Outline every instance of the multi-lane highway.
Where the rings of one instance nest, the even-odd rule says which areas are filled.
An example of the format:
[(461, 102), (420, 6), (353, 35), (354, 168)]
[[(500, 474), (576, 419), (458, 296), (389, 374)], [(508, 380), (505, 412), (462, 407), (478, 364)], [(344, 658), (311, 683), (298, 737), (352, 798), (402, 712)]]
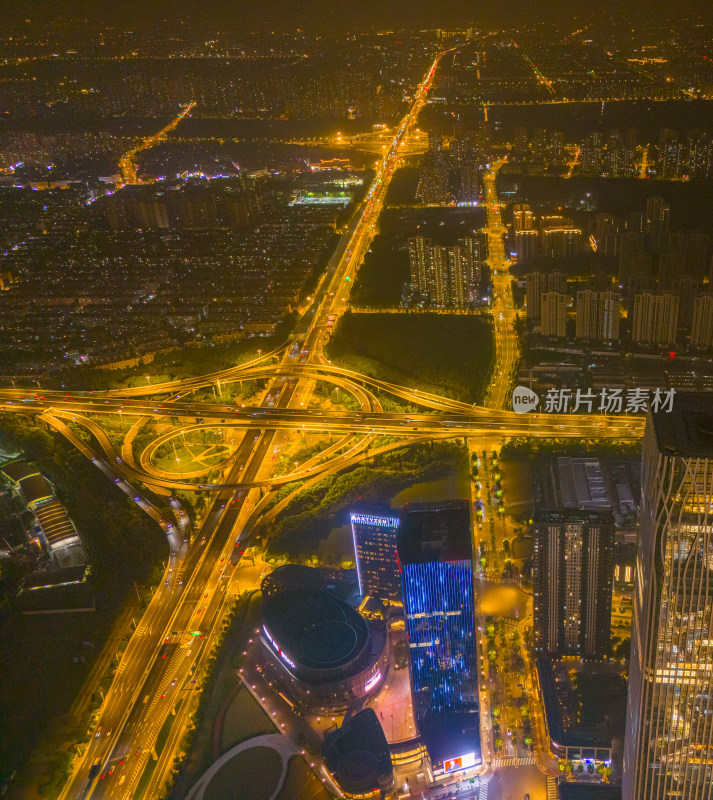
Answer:
[[(366, 196), (344, 232), (310, 305), (289, 343), (253, 361), (218, 373), (159, 385), (102, 393), (0, 390), (0, 412), (40, 415), (77, 445), (81, 442), (66, 423), (75, 422), (92, 432), (96, 443), (81, 450), (128, 492), (137, 480), (157, 489), (209, 490), (214, 500), (191, 547), (180, 528), (161, 518), (159, 509), (151, 509), (170, 537), (171, 555), (165, 576), (124, 654), (116, 678), (101, 707), (98, 724), (61, 797), (65, 800), (133, 797), (163, 725), (171, 725), (166, 747), (158, 754), (149, 796), (156, 796), (185, 729), (195, 690), (226, 607), (227, 587), (249, 542), (251, 523), (265, 506), (257, 488), (302, 478), (309, 482), (358, 462), (375, 437), (385, 434), (399, 439), (382, 447), (399, 447), (399, 442), (480, 435), (635, 439), (641, 436), (643, 425), (641, 418), (588, 415), (520, 415), (504, 410), (511, 370), (517, 353), (507, 260), (502, 241), (502, 225), (495, 187), (495, 166), (486, 176), (490, 263), (493, 276), (497, 367), (487, 407), (477, 407), (370, 378), (327, 364), (320, 351), (329, 320), (345, 310), (354, 277), (373, 236), (391, 178), (423, 105), (441, 56), (435, 59), (416, 92), (412, 108), (396, 128)], [(134, 419), (176, 423), (175, 432), (224, 427), (243, 434), (225, 478), (209, 485), (168, 476), (153, 465), (150, 451), (136, 463), (119, 453), (94, 417), (113, 413)], [(286, 476), (273, 476), (266, 458), (279, 431), (334, 432), (341, 442)], [(220, 382), (262, 378), (270, 381), (261, 405), (248, 408), (191, 401), (191, 390)], [(321, 411), (302, 407), (303, 398), (314, 380), (328, 381), (345, 389), (359, 399), (360, 411)], [(407, 415), (382, 411), (376, 392), (388, 392), (425, 410)]]
[[(102, 706), (98, 725), (87, 749), (77, 764), (61, 798), (132, 798), (159, 732), (173, 709), (185, 724), (192, 682), (209, 649), (225, 604), (227, 582), (245, 547), (249, 530), (244, 527), (258, 498), (251, 488), (266, 482), (260, 471), (277, 429), (307, 427), (325, 430), (324, 416), (317, 417), (289, 407), (299, 392), (299, 381), (288, 381), (279, 371), (295, 366), (295, 346), (284, 354), (274, 372), (275, 380), (262, 407), (245, 409), (181, 402), (181, 392), (196, 387), (187, 381), (171, 387), (171, 402), (157, 404), (140, 398), (126, 399), (117, 393), (100, 395), (43, 393), (30, 396), (11, 391), (0, 398), (0, 410), (74, 419), (87, 427), (89, 413), (120, 414), (140, 418), (170, 417), (199, 424), (203, 420), (244, 429), (243, 439), (225, 483), (211, 487), (218, 493), (195, 541), (186, 554), (174, 548), (164, 582), (157, 591), (123, 657), (114, 682)], [(424, 102), (440, 57), (436, 58), (418, 88), (411, 109), (399, 125), (390, 146), (376, 170), (374, 181), (357, 214), (343, 235), (312, 303), (296, 330), (297, 353), (316, 356), (327, 318), (344, 310), (353, 277), (370, 242), (401, 149)], [(107, 438), (93, 430), (102, 453), (90, 456), (109, 460), (113, 469), (137, 478), (136, 469), (119, 457)], [(357, 432), (374, 422), (363, 415), (350, 421), (335, 419), (328, 424)], [(174, 752), (163, 752), (155, 772), (165, 774), (165, 761), (174, 757)], [(153, 386), (142, 394), (149, 395), (165, 388)], [(223, 373), (214, 376), (215, 381), (231, 377)], [(180, 740), (175, 736), (168, 739), (175, 744)]]
[(491, 409), (502, 409), (506, 407), (513, 369), (517, 361), (518, 345), (514, 324), (516, 313), (514, 308), (509, 268), (510, 260), (505, 250), (503, 237), (506, 230), (502, 224), (501, 207), (496, 190), (496, 178), (501, 162), (492, 165), (484, 174), (484, 183), (487, 218), (488, 259), (493, 287), (493, 302), (492, 306), (496, 354), (493, 378), (486, 403)]

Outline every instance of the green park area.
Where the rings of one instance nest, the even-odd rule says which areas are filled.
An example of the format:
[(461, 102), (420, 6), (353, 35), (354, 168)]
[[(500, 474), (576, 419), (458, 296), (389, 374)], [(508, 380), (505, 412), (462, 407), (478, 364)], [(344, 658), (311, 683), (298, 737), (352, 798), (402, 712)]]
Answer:
[(336, 364), (382, 380), (472, 403), (481, 403), (493, 362), (493, 339), (490, 319), (482, 316), (429, 313), (351, 313), (347, 312), (339, 321), (326, 349), (328, 357)]
[[(354, 559), (350, 538), (343, 549), (326, 552), (324, 545), (334, 527), (340, 524), (340, 513), (356, 502), (385, 502), (402, 490), (419, 481), (432, 480), (456, 473), (467, 473), (467, 452), (461, 442), (437, 442), (410, 445), (378, 455), (344, 473), (332, 474), (307, 485), (291, 499), (276, 520), (257, 531), (267, 542), (268, 555), (274, 559), (303, 560), (316, 557), (318, 561), (337, 564)], [(293, 482), (276, 492), (276, 503), (296, 487)]]
[(296, 318), (291, 316), (279, 325), (274, 335), (267, 337), (254, 337), (221, 344), (207, 344), (200, 346), (190, 346), (159, 354), (149, 363), (118, 369), (105, 369), (94, 367), (85, 367), (73, 371), (69, 380), (66, 376), (62, 381), (69, 382), (75, 390), (92, 390), (143, 387), (169, 381), (207, 374), (230, 368), (265, 354), (286, 341)]
[[(159, 580), (161, 559), (169, 551), (163, 531), (99, 470), (63, 438), (50, 433), (42, 424), (17, 414), (0, 419), (0, 445), (4, 450), (22, 453), (49, 479), (80, 533), (91, 563), (91, 574), (85, 586), (76, 588), (88, 607), (96, 608), (90, 613), (28, 615), (18, 612), (7, 616), (0, 632), (0, 668), (5, 679), (0, 692), (0, 773), (5, 774), (24, 766), (29, 781), (44, 797), (55, 797), (69, 771), (77, 746), (88, 741), (91, 714), (102, 702), (98, 691), (84, 703), (71, 706), (111, 631), (118, 612), (126, 609), (126, 603), (132, 597), (136, 599), (136, 613), (140, 612), (134, 581), (145, 585)], [(100, 689), (106, 692), (119, 660), (114, 658), (104, 671)], [(53, 597), (55, 604), (65, 599), (77, 603), (77, 596), (56, 588)], [(124, 638), (116, 653), (126, 645)], [(14, 578), (1, 573), (0, 579)]]
[(286, 778), (276, 800), (328, 800), (331, 796), (323, 784), (302, 758), (294, 757), (289, 762)]
[(239, 797), (243, 800), (269, 800), (277, 789), (282, 769), (281, 756), (272, 748), (258, 746), (241, 752), (221, 767), (207, 786), (204, 796), (206, 800), (223, 800), (229, 797), (235, 797), (235, 787), (240, 786)]

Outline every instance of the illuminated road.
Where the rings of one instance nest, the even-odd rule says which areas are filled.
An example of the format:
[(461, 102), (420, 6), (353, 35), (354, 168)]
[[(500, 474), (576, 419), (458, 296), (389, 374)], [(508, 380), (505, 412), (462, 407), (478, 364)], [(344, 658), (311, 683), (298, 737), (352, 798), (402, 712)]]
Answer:
[[(224, 488), (210, 487), (218, 493), (193, 545), (184, 557), (178, 552), (130, 642), (101, 709), (98, 727), (61, 797), (68, 800), (79, 798), (132, 798), (160, 730), (173, 710), (179, 720), (176, 729), (169, 732), (169, 744), (160, 755), (155, 774), (162, 780), (180, 742), (180, 731), (185, 727), (191, 687), (207, 656), (225, 607), (226, 585), (247, 544), (242, 532), (257, 500), (256, 486), (264, 484), (263, 463), (278, 428), (293, 430), (308, 426), (309, 413), (288, 407), (301, 393), (300, 381), (288, 381), (277, 366), (269, 403), (258, 409), (239, 409), (180, 402), (180, 393), (173, 402), (162, 404), (107, 395), (97, 396), (43, 392), (28, 402), (12, 392), (0, 399), (1, 410), (74, 418), (87, 427), (86, 413), (124, 414), (140, 418), (162, 416), (198, 421), (197, 417), (229, 422), (231, 427), (244, 429), (243, 439)], [(328, 315), (343, 311), (353, 276), (370, 242), (401, 149), (424, 102), (439, 60), (438, 56), (418, 88), (412, 109), (399, 125), (360, 210), (338, 244), (310, 308), (298, 324), (295, 344), (280, 362), (289, 368), (301, 353), (315, 357)], [(115, 450), (106, 436), (94, 432), (108, 464), (123, 475), (137, 473)], [(136, 179), (131, 158), (139, 149), (125, 156), (126, 183)], [(178, 382), (171, 388), (178, 393), (190, 390), (190, 382)], [(149, 147), (171, 127), (143, 142)], [(166, 486), (166, 482), (143, 478), (147, 484)], [(310, 426), (322, 430), (320, 421), (312, 416)], [(96, 763), (98, 775), (89, 779), (90, 767)], [(231, 377), (224, 372), (215, 375), (215, 382)], [(285, 415), (273, 426), (271, 413)], [(366, 417), (351, 430), (367, 428)], [(161, 791), (158, 783), (152, 783), (152, 795)], [(158, 387), (145, 387), (154, 394)]]
[[(290, 343), (252, 361), (211, 375), (121, 391), (88, 393), (0, 389), (0, 412), (41, 415), (129, 494), (135, 480), (160, 490), (178, 489), (214, 491), (213, 503), (191, 547), (154, 506), (146, 507), (171, 538), (171, 559), (166, 573), (125, 652), (114, 681), (101, 708), (98, 726), (60, 799), (97, 798), (132, 799), (163, 724), (175, 712), (165, 748), (159, 755), (148, 796), (157, 797), (182, 739), (200, 678), (226, 608), (227, 586), (245, 565), (240, 563), (255, 519), (272, 520), (288, 499), (262, 514), (270, 495), (260, 498), (258, 488), (305, 479), (303, 489), (374, 454), (402, 446), (404, 442), (473, 436), (506, 437), (517, 436), (597, 438), (623, 440), (639, 439), (644, 428), (642, 418), (589, 415), (518, 415), (505, 410), (510, 373), (517, 357), (507, 260), (502, 243), (503, 230), (495, 188), (496, 165), (485, 178), (491, 267), (493, 276), (497, 367), (487, 407), (477, 407), (370, 378), (327, 364), (321, 351), (329, 320), (345, 311), (355, 273), (371, 241), (393, 172), (428, 93), (438, 62), (437, 57), (419, 87), (410, 113), (399, 124), (360, 209), (341, 238), (309, 308), (303, 316)], [(227, 476), (214, 484), (192, 483), (153, 468), (150, 451), (136, 464), (123, 456), (93, 418), (92, 414), (113, 414), (134, 419), (180, 423), (175, 432), (227, 427), (242, 436)], [(274, 476), (266, 458), (279, 431), (335, 433), (339, 441), (286, 476)], [(258, 378), (271, 380), (261, 405), (247, 408), (191, 401), (190, 392), (199, 387)], [(353, 394), (360, 401), (361, 411), (321, 411), (305, 407), (314, 381), (322, 379)], [(427, 410), (401, 415), (382, 411), (375, 392), (387, 392)], [(91, 431), (97, 444), (84, 445), (66, 423), (71, 420)], [(379, 447), (373, 439), (384, 434), (397, 439)], [(97, 776), (89, 780), (90, 767), (97, 763)], [(145, 501), (139, 492), (134, 499), (140, 505)]]
[(175, 129), (185, 116), (189, 114), (196, 103), (191, 103), (184, 107), (180, 114), (167, 125), (158, 132), (146, 138), (137, 146), (123, 155), (120, 159), (118, 164), (121, 176), (121, 186), (140, 183), (138, 178), (135, 160), (135, 156), (139, 153), (151, 148), (162, 142), (171, 131)]
[(493, 287), (493, 302), (492, 307), (496, 353), (493, 378), (486, 403), (491, 409), (504, 409), (508, 403), (508, 390), (511, 383), (512, 371), (517, 362), (518, 354), (518, 342), (514, 327), (516, 312), (513, 306), (509, 258), (505, 250), (503, 236), (505, 232), (501, 217), (501, 208), (496, 189), (496, 176), (501, 162), (492, 165), (484, 174), (485, 201), (487, 214), (488, 259)]

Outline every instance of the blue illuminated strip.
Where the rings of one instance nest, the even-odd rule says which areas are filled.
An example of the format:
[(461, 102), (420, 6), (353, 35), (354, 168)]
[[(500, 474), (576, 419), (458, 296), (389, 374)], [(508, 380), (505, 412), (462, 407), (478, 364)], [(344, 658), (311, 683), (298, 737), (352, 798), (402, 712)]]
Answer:
[[(477, 682), (478, 674), (475, 653), (475, 628), (471, 561), (407, 564), (403, 566), (402, 579), (407, 631), (411, 650), (411, 662), (414, 696), (421, 699), (423, 710), (428, 709), (429, 714), (446, 715), (448, 711), (471, 710), (474, 701), (464, 698), (464, 684), (469, 683), (468, 697), (473, 698), (472, 684)], [(416, 708), (417, 719), (420, 711)]]
[(350, 517), (352, 523), (382, 527), (390, 527), (397, 528), (399, 525), (399, 518), (371, 516), (363, 515), (352, 513)]
[(296, 666), (294, 662), (280, 649), (268, 631), (264, 624), (263, 627), (263, 631), (265, 635), (276, 651), (285, 662), (294, 669)]

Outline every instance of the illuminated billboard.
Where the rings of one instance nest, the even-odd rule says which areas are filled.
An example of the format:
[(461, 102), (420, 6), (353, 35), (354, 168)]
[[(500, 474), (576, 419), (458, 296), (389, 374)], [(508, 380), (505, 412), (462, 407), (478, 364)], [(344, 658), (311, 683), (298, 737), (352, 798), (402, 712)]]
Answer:
[(456, 758), (444, 760), (444, 773), (449, 773), (472, 767), (476, 765), (475, 752), (470, 752), (472, 753), (465, 754)]
[(378, 684), (381, 678), (381, 671), (379, 670), (370, 678), (366, 681), (365, 686), (365, 691), (368, 692)]

